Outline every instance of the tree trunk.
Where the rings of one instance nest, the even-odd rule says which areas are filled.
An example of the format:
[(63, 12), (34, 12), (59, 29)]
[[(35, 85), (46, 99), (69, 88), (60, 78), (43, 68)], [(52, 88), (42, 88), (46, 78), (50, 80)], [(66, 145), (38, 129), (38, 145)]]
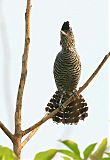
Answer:
[(18, 136), (14, 141), (13, 146), (13, 150), (16, 155), (18, 159), (16, 160), (21, 160), (21, 137), (18, 138)]

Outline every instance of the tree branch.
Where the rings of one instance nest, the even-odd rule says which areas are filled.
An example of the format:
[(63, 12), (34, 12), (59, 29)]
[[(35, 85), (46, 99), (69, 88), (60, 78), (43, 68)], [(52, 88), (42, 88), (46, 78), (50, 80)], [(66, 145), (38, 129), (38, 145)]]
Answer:
[(58, 113), (60, 109), (58, 108), (51, 113), (47, 114), (38, 122), (33, 125), (27, 129), (23, 131), (22, 132), (22, 136), (23, 136), (30, 132), (41, 125), (49, 119), (53, 117), (54, 115)]
[(3, 131), (10, 139), (13, 143), (14, 139), (14, 137), (12, 133), (6, 128), (8, 127), (4, 127), (6, 126), (0, 121), (0, 127)]
[(109, 53), (105, 55), (105, 56), (99, 65), (90, 77), (84, 84), (81, 88), (80, 86), (78, 93), (81, 93), (89, 84), (95, 77), (105, 63), (110, 56), (110, 51)]
[(21, 76), (18, 90), (16, 103), (15, 120), (15, 132), (14, 136), (13, 149), (15, 153), (17, 156), (18, 160), (22, 159), (21, 158), (21, 138), (22, 140), (21, 131), (21, 122), (22, 118), (21, 120), (22, 103), (24, 88), (27, 75), (27, 66), (29, 50), (30, 42), (30, 18), (31, 4), (31, 0), (27, 0), (27, 3), (25, 17), (25, 39), (24, 52), (22, 58), (22, 65)]
[[(51, 113), (47, 114), (48, 115), (44, 117), (38, 122), (27, 129), (23, 131), (22, 132), (22, 136), (26, 135), (27, 133), (31, 132), (30, 134), (31, 136), (32, 132), (36, 132), (34, 131), (36, 130), (33, 130), (37, 128), (49, 119), (53, 117), (54, 115), (58, 113), (60, 109), (58, 108)], [(110, 56), (110, 51), (104, 58), (97, 68), (90, 77), (83, 85), (82, 88), (81, 86), (77, 92), (77, 94), (80, 94), (90, 83), (95, 77), (98, 73), (107, 60)], [(67, 106), (73, 99), (74, 95), (72, 95), (69, 99), (64, 102), (63, 106)]]
[(33, 132), (29, 133), (29, 134), (26, 138), (21, 144), (21, 150), (28, 142), (35, 134), (39, 128), (41, 126), (38, 127), (31, 131)]
[(15, 118), (15, 132), (16, 134), (21, 131), (21, 117), (22, 103), (23, 93), (26, 79), (27, 75), (27, 67), (28, 55), (29, 51), (30, 37), (30, 16), (31, 4), (31, 0), (27, 0), (27, 7), (25, 15), (25, 40), (24, 53), (22, 59), (22, 68), (20, 81), (18, 90), (17, 99), (16, 105)]

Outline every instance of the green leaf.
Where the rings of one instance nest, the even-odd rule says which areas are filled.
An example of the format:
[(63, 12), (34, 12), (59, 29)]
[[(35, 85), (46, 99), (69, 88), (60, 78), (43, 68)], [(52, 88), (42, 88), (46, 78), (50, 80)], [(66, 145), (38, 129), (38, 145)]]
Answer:
[(99, 159), (101, 160), (110, 160), (110, 158), (106, 158), (108, 157), (104, 158)]
[(109, 156), (107, 157), (110, 157), (110, 153), (108, 152), (103, 152), (107, 155)]
[(10, 149), (6, 147), (0, 146), (0, 160), (17, 160), (17, 158), (13, 151)]
[(50, 160), (54, 157), (57, 152), (57, 150), (55, 149), (52, 149), (42, 152), (37, 153), (34, 159), (35, 160)]
[(74, 160), (82, 160), (82, 159), (78, 157), (80, 156), (78, 156), (74, 153), (68, 150), (63, 150), (57, 149), (59, 150), (55, 149), (52, 149), (42, 152), (37, 153), (34, 159), (35, 160), (51, 160), (56, 154), (57, 153), (61, 153), (72, 158)]
[(103, 155), (107, 147), (107, 138), (103, 139), (103, 140), (96, 151), (96, 152), (91, 155), (91, 160), (101, 160), (102, 157), (103, 159)]
[(80, 157), (80, 151), (79, 151), (77, 143), (73, 142), (75, 141), (69, 140), (63, 140), (65, 141), (60, 140), (60, 142), (64, 144), (76, 154)]
[(68, 150), (62, 149), (64, 150), (58, 150), (58, 152), (66, 155), (72, 158), (74, 159), (72, 160), (82, 160), (81, 157), (78, 157), (80, 156), (75, 153)]
[(62, 158), (65, 160), (72, 160), (70, 158), (63, 156)]
[(84, 150), (83, 155), (84, 153), (84, 160), (87, 160), (93, 151), (97, 143), (93, 143), (95, 144), (91, 144)]

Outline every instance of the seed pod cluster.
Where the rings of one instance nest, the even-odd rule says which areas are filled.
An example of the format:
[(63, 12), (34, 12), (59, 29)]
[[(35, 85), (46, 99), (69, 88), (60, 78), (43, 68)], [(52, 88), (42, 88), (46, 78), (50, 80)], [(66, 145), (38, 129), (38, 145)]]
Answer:
[[(64, 108), (60, 106), (59, 105), (59, 104), (61, 97), (62, 93), (58, 91), (57, 90), (51, 99), (50, 98), (49, 104), (48, 102), (46, 109), (45, 107), (46, 112), (50, 113), (52, 112), (59, 107), (60, 107), (61, 107), (60, 111), (52, 118), (54, 122), (58, 123), (69, 124), (76, 124), (80, 121), (78, 120), (84, 120), (88, 115), (87, 110), (88, 112), (87, 102), (86, 104), (84, 98), (80, 95), (75, 94), (73, 98), (73, 101), (65, 108)], [(61, 103), (62, 105), (70, 96), (66, 94), (64, 94)]]

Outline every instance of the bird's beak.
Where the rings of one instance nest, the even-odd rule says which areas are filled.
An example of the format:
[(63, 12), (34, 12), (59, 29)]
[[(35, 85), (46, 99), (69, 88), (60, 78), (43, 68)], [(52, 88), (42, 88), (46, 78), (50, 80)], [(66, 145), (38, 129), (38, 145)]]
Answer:
[(61, 30), (61, 34), (67, 36), (68, 36), (65, 32)]

